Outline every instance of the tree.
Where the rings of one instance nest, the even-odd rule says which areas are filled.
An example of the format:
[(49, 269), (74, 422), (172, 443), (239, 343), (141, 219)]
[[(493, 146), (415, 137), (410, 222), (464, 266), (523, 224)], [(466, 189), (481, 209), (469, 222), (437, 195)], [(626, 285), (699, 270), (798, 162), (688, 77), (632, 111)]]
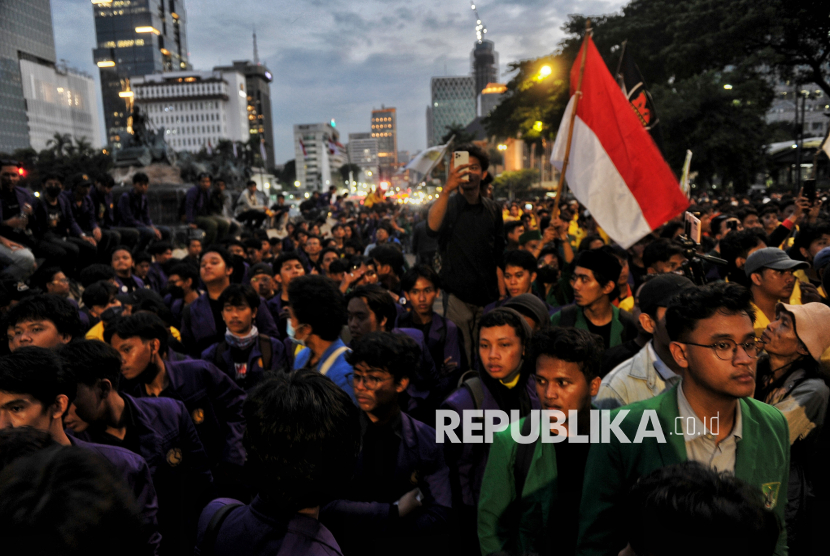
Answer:
[(475, 139), (475, 135), (466, 131), (464, 126), (457, 123), (453, 123), (448, 127), (447, 132), (442, 138), (442, 144), (446, 144), (454, 134), (454, 145), (458, 145), (470, 143)]
[(361, 172), (361, 168), (355, 164), (348, 164), (348, 163), (341, 166), (338, 170), (339, 173), (342, 177), (344, 183), (348, 184), (349, 180), (349, 175), (351, 171), (353, 178), (351, 179), (356, 180)]
[(528, 196), (531, 190), (532, 184), (537, 182), (539, 178), (539, 170), (535, 169), (524, 169), (520, 170), (504, 172), (494, 179), (494, 197), (499, 198), (507, 198), (511, 200)]
[(293, 159), (286, 162), (284, 166), (282, 171), (278, 177), (279, 181), (287, 186), (292, 186), (296, 180), (296, 163), (294, 159)]
[(67, 150), (72, 148), (72, 139), (70, 134), (62, 134), (55, 132), (52, 139), (49, 139), (46, 144), (47, 148), (50, 148), (56, 159), (68, 154)]

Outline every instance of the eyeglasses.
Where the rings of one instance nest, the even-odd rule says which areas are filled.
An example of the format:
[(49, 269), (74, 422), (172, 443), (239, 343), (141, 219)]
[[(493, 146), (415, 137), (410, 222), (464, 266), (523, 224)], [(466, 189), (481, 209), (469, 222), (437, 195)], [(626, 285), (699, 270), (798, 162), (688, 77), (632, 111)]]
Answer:
[(711, 344), (699, 344), (688, 342), (679, 342), (687, 345), (691, 345), (713, 349), (718, 358), (725, 361), (729, 361), (733, 360), (737, 352), (737, 348), (740, 346), (750, 358), (757, 358), (759, 354), (759, 350), (763, 348), (763, 343), (756, 338), (747, 342), (738, 344), (732, 340), (727, 339)]
[(369, 375), (357, 375), (353, 373), (348, 373), (346, 377), (348, 384), (353, 387), (359, 383), (363, 383), (364, 387), (369, 390), (375, 390), (387, 379)]
[(65, 278), (61, 278), (53, 280), (52, 283), (69, 283), (69, 279), (64, 277)]

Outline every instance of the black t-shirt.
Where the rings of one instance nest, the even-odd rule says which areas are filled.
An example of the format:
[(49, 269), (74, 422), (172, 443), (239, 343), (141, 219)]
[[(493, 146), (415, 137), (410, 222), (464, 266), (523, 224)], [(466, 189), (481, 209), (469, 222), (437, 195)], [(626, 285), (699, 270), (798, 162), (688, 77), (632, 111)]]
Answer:
[(362, 440), (360, 472), (356, 475), (354, 483), (354, 499), (369, 502), (392, 502), (400, 497), (406, 490), (400, 493), (400, 487), (396, 484), (395, 475), (397, 460), (401, 439), (401, 420), (400, 413), (388, 423), (380, 425), (371, 422), (365, 414), (361, 412), (361, 427), (363, 431)]
[(588, 329), (591, 333), (599, 335), (602, 339), (605, 347), (607, 350), (609, 348), (610, 342), (611, 327), (613, 322), (613, 318), (608, 324), (600, 326), (595, 325), (586, 317), (586, 321)]
[(573, 443), (565, 441), (555, 445), (556, 454), (557, 482), (558, 495), (557, 502), (557, 510), (550, 513), (547, 531), (550, 543), (550, 533), (557, 530), (560, 534), (556, 535), (556, 554), (569, 555), (576, 553), (577, 535), (579, 528), (579, 510), (584, 479), (585, 468), (590, 447), (590, 443)]
[(125, 278), (119, 277), (123, 285), (123, 286), (127, 288), (127, 292), (131, 293), (137, 290), (138, 286), (132, 276)]
[(208, 299), (213, 317), (217, 337), (220, 338), (216, 341), (220, 341), (224, 336), (226, 329), (226, 325), (222, 316), (223, 305), (217, 300), (213, 300), (208, 295)]
[(46, 210), (47, 208), (48, 224), (48, 231), (63, 237), (68, 236), (68, 226), (66, 220), (63, 215), (60, 205), (56, 202), (55, 206), (45, 201)]
[(132, 408), (130, 403), (125, 401), (121, 422), (126, 428), (124, 440), (104, 431), (94, 432), (90, 434), (91, 440), (97, 443), (114, 446), (126, 449), (134, 453), (141, 455), (141, 446), (139, 436), (135, 429), (135, 422)]

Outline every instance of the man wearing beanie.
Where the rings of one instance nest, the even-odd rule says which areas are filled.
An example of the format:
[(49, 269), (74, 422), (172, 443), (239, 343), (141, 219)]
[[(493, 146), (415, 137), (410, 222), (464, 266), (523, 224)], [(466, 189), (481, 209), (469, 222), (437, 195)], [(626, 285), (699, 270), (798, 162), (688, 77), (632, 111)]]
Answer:
[(776, 307), (779, 302), (789, 301), (796, 285), (795, 270), (810, 267), (808, 262), (792, 260), (782, 249), (768, 247), (754, 252), (747, 258), (744, 268), (746, 275), (749, 279), (753, 306), (756, 312), (754, 326), (755, 334), (759, 338), (768, 325), (775, 317)]
[(783, 304), (777, 305), (775, 318), (766, 328), (761, 336), (767, 355), (759, 359), (757, 367), (757, 384), (754, 397), (779, 409), (788, 420), (791, 448), (790, 474), (786, 512), (789, 555), (809, 554), (814, 543), (811, 536), (808, 495), (813, 490), (815, 447), (825, 418), (830, 390), (819, 375), (819, 361), (823, 352), (830, 346), (830, 307), (820, 303), (811, 303), (798, 306)]
[(617, 282), (622, 268), (616, 256), (608, 248), (604, 247), (599, 249), (584, 251), (576, 257), (571, 282), (574, 292), (575, 305), (569, 306), (552, 316), (551, 321), (552, 326), (572, 326), (589, 331), (600, 336), (606, 349), (613, 347), (633, 338), (637, 335), (636, 322), (630, 314), (613, 306), (612, 301), (617, 295)]
[(671, 342), (665, 324), (665, 313), (670, 301), (678, 292), (695, 287), (689, 278), (673, 274), (662, 274), (651, 278), (641, 287), (638, 299), (641, 311), (639, 318), (640, 326), (653, 337), (635, 356), (619, 365), (603, 378), (598, 392), (594, 399), (594, 405), (601, 409), (611, 409), (632, 403), (652, 398), (680, 382), (682, 369), (678, 366), (671, 354), (669, 346)]

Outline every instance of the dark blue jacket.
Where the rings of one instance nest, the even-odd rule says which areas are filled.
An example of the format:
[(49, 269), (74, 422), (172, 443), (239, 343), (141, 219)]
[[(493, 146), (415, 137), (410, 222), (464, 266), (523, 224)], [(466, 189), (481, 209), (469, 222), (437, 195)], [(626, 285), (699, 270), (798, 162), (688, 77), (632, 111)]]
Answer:
[[(454, 487), (458, 489), (455, 499), (463, 504), (474, 508), (478, 507), (478, 500), (487, 460), (488, 446), (484, 444), (477, 444), (467, 443), (458, 445), (445, 442), (444, 447), (447, 461), (453, 471), (454, 477)], [(476, 402), (467, 387), (463, 386), (454, 391), (441, 405), (441, 409), (452, 409), (463, 417), (463, 411), (476, 409)], [(535, 381), (532, 375), (527, 379), (526, 388), (531, 404), (531, 409), (542, 409), (536, 393)], [(482, 382), (482, 386), (484, 394), (482, 405), (479, 409), (488, 410), (501, 409), (486, 385)]]
[(146, 195), (139, 195), (134, 189), (122, 194), (118, 202), (118, 209), (117, 213), (119, 226), (136, 228), (149, 227), (153, 226), (149, 211), (149, 203)]
[[(400, 413), (400, 428), (397, 432), (401, 439), (394, 474), (395, 490), (387, 493), (382, 500), (370, 501), (336, 500), (321, 507), (320, 521), (331, 530), (344, 548), (365, 545), (367, 532), (371, 531), (371, 536), (428, 535), (443, 532), (451, 516), (452, 500), (449, 469), (444, 459), (442, 446), (436, 443), (436, 433), (434, 429), (404, 413)], [(417, 485), (423, 497), (421, 506), (403, 519), (398, 518), (392, 504)], [(372, 479), (363, 476), (362, 451), (355, 469), (354, 484), (364, 483)], [(353, 497), (359, 497), (361, 493), (355, 492)]]
[(222, 498), (212, 501), (203, 511), (198, 523), (196, 555), (211, 553), (216, 556), (233, 556), (237, 555), (256, 556), (343, 556), (340, 548), (330, 531), (318, 520), (302, 514), (293, 514), (288, 521), (276, 511), (272, 510), (264, 500), (258, 496), (248, 505), (244, 505), (234, 509), (227, 515), (216, 537), (212, 552), (202, 545), (205, 532), (213, 516), (221, 507), (238, 501), (226, 498)]
[(168, 282), (168, 278), (162, 266), (157, 262), (151, 262), (149, 271), (147, 276), (147, 280), (149, 283), (150, 288), (160, 294), (167, 288)]
[[(271, 347), (271, 360), (268, 368), (264, 370), (260, 342), (267, 340), (261, 334), (251, 348), (247, 358), (246, 375), (241, 377), (237, 376), (236, 368), (232, 356), (231, 348), (224, 341), (213, 345), (202, 353), (201, 359), (212, 363), (222, 371), (241, 388), (248, 392), (264, 379), (266, 373), (289, 370), (284, 343), (275, 337), (266, 337)], [(221, 357), (217, 357), (217, 350), (223, 345)]]
[[(458, 337), (458, 328), (452, 321), (434, 312), (427, 337), (427, 344), (435, 365), (439, 370), (444, 366), (444, 361), (448, 358), (458, 366), (461, 366), (461, 354)], [(397, 326), (401, 328), (409, 328), (414, 326), (411, 312), (397, 319)]]
[(185, 197), (185, 215), (187, 224), (194, 223), (197, 216), (204, 216), (208, 214), (209, 198), (209, 193), (197, 185), (188, 190)]
[[(186, 407), (178, 400), (159, 398), (145, 398), (137, 399), (123, 393), (122, 397), (130, 409), (131, 423), (127, 425), (129, 433), (136, 434), (139, 447), (138, 454), (143, 457), (149, 468), (159, 501), (158, 521), (162, 539), (163, 552), (170, 554), (187, 553), (192, 549), (193, 537), (191, 533), (198, 518), (198, 513), (209, 496), (213, 480), (207, 456)], [(101, 430), (90, 429), (74, 435), (83, 440), (95, 442), (107, 442), (108, 435)]]
[(89, 196), (83, 197), (80, 207), (76, 204), (73, 193), (69, 191), (63, 191), (60, 196), (66, 200), (71, 208), (74, 219), (82, 231), (90, 233), (95, 229), (99, 227), (95, 213), (95, 208), (92, 200)]
[(140, 511), (142, 519), (148, 529), (148, 542), (153, 548), (154, 554), (158, 555), (161, 536), (158, 530), (158, 499), (149, 468), (145, 460), (141, 456), (123, 448), (84, 441), (76, 437), (68, 436), (71, 445), (96, 452), (111, 463), (118, 476), (123, 477), (134, 496)]
[(93, 204), (97, 224), (104, 228), (109, 228), (115, 225), (113, 196), (111, 191), (108, 193), (102, 193), (95, 186), (90, 189), (89, 197)]
[[(135, 282), (138, 289), (146, 289), (146, 286), (143, 280), (134, 274), (132, 274), (131, 277)], [(123, 281), (120, 277), (116, 276), (115, 279), (118, 284), (119, 292), (122, 293), (127, 293), (127, 287)]]
[[(19, 186), (15, 186), (14, 190), (17, 200), (22, 211), (24, 205), (28, 204), (33, 207), (36, 203), (35, 197), (33, 195), (29, 190)], [(2, 203), (0, 203), (0, 222), (4, 221), (19, 215), (20, 214), (11, 214), (7, 215), (3, 214)]]
[[(72, 209), (69, 202), (65, 196), (59, 195), (57, 199), (57, 203), (61, 214), (61, 218), (69, 231), (69, 237), (81, 237), (83, 232), (75, 220)], [(35, 227), (35, 235), (41, 237), (46, 233), (51, 231), (49, 224), (48, 203), (45, 197), (41, 197), (35, 205), (34, 209)]]
[(278, 337), (285, 340), (287, 336), (286, 331), (286, 321), (280, 318), (284, 307), (289, 303), (282, 301), (280, 292), (276, 292), (270, 299), (266, 300), (265, 304), (269, 310), (278, 330), (279, 334)]
[[(161, 396), (175, 399), (184, 403), (201, 440), (212, 466), (224, 462), (240, 466), (245, 463), (245, 453), (242, 442), (245, 425), (242, 409), (245, 393), (226, 375), (210, 363), (200, 360), (187, 360), (175, 362), (167, 361), (165, 365), (170, 386), (162, 392)], [(130, 385), (129, 393), (139, 398), (146, 398), (148, 394), (142, 384)]]
[[(182, 325), (181, 330), (182, 342), (194, 356), (198, 357), (202, 352), (213, 344), (223, 340), (225, 328), (217, 332), (207, 293), (204, 293), (182, 311)], [(254, 322), (260, 333), (273, 337), (278, 337), (279, 333), (272, 317), (270, 311), (258, 311)]]

